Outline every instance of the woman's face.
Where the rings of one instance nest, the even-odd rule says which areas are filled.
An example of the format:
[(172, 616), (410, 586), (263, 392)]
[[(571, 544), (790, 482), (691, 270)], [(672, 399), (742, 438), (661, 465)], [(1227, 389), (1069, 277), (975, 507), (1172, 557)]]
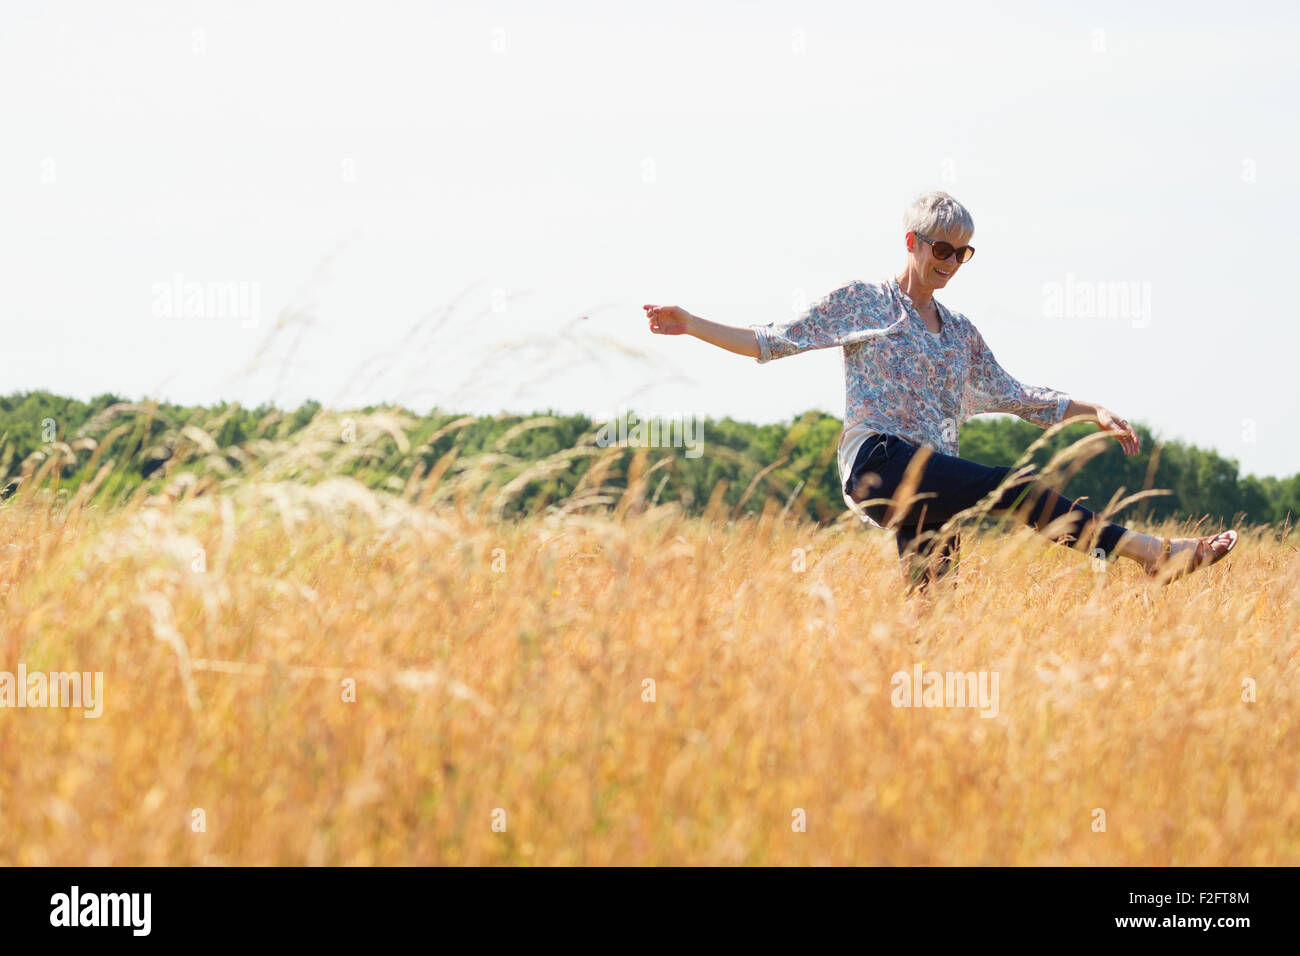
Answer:
[(972, 236), (957, 231), (937, 230), (932, 233), (919, 234), (911, 231), (907, 235), (908, 246), (912, 261), (911, 266), (921, 285), (931, 291), (944, 288), (961, 266), (956, 253), (952, 254), (945, 260), (938, 259), (934, 254), (934, 244), (944, 240), (956, 249), (968, 244)]

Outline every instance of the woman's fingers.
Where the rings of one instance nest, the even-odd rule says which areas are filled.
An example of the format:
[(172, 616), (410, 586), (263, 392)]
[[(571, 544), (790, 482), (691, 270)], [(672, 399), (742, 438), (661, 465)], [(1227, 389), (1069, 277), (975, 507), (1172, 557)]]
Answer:
[(1133, 427), (1125, 423), (1126, 433), (1126, 443), (1130, 454), (1137, 454), (1140, 449), (1140, 438)]
[(1131, 429), (1127, 422), (1122, 419), (1116, 419), (1116, 426), (1120, 441), (1126, 453), (1130, 454), (1134, 454), (1134, 437)]
[(1110, 412), (1110, 426), (1109, 430), (1120, 442), (1122, 447), (1127, 454), (1137, 454), (1140, 450), (1140, 437), (1133, 426), (1125, 420)]
[(651, 331), (666, 335), (674, 335), (681, 334), (684, 330), (683, 321), (684, 311), (675, 305), (664, 305), (646, 304), (642, 306), (646, 313)]

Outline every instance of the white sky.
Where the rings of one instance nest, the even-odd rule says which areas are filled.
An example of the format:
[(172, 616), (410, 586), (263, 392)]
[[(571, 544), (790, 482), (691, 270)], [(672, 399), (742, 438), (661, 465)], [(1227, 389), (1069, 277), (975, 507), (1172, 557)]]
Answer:
[[(1295, 270), (1289, 223), (1300, 199), (1300, 73), (1295, 52), (1300, 16), (1294, 3), (1168, 3), (1150, 11), (1127, 3), (827, 3), (203, 3), (7, 4), (0, 39), (0, 217), (1, 393), (40, 388), (86, 398), (104, 391), (190, 403), (318, 400), (335, 405), (389, 400), (482, 412), (553, 409), (607, 415), (623, 407), (774, 422), (815, 406), (843, 415), (841, 356), (833, 349), (761, 365), (690, 340), (650, 336), (639, 305), (667, 301), (731, 325), (776, 321), (849, 279), (882, 280), (903, 265), (901, 209), (920, 190), (943, 187), (972, 209), (978, 253), (939, 299), (974, 320), (1006, 369), (1027, 384), (1052, 386), (1238, 460), (1244, 473), (1290, 475), (1299, 471), (1296, 313), (1280, 287)], [(261, 303), (256, 322), (233, 313), (191, 318), (156, 314), (159, 295), (179, 276), (203, 290), (234, 281)], [(1122, 282), (1150, 296), (1149, 314), (1049, 316), (1047, 286), (1070, 281), (1075, 289)], [(263, 344), (291, 305), (300, 317)], [(456, 302), (443, 323), (419, 323)]]

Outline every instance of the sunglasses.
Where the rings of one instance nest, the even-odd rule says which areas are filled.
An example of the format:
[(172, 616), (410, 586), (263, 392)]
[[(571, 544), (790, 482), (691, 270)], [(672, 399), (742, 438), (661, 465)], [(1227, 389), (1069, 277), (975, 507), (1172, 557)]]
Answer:
[(919, 233), (914, 233), (919, 239), (932, 245), (934, 257), (941, 261), (949, 259), (955, 252), (959, 263), (967, 262), (973, 257), (975, 250), (970, 244), (955, 249), (948, 241), (934, 241)]

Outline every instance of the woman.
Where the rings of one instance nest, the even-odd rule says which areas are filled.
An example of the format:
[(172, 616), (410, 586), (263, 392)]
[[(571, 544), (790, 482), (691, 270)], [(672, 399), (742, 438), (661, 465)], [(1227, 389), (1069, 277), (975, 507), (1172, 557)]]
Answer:
[(907, 260), (901, 272), (881, 282), (851, 281), (825, 296), (790, 322), (737, 328), (710, 322), (676, 306), (644, 305), (652, 332), (667, 335), (687, 334), (762, 363), (812, 349), (842, 347), (846, 389), (845, 425), (839, 446), (839, 470), (846, 504), (871, 525), (893, 527), (910, 588), (923, 588), (954, 567), (960, 539), (948, 520), (996, 492), (989, 513), (1010, 514), (1060, 543), (1068, 543), (1136, 561), (1150, 576), (1171, 580), (1218, 561), (1237, 544), (1235, 530), (1208, 537), (1168, 539), (1132, 532), (1066, 500), (1040, 481), (1001, 488), (1012, 468), (986, 466), (958, 457), (958, 429), (962, 421), (984, 412), (1008, 412), (1043, 428), (1075, 416), (1094, 423), (1118, 439), (1126, 454), (1138, 454), (1141, 439), (1127, 421), (1100, 405), (1074, 400), (1057, 389), (1024, 386), (1000, 366), (979, 331), (964, 315), (950, 311), (933, 297), (972, 256), (973, 221), (968, 211), (950, 195), (936, 191), (919, 197), (904, 214)]

